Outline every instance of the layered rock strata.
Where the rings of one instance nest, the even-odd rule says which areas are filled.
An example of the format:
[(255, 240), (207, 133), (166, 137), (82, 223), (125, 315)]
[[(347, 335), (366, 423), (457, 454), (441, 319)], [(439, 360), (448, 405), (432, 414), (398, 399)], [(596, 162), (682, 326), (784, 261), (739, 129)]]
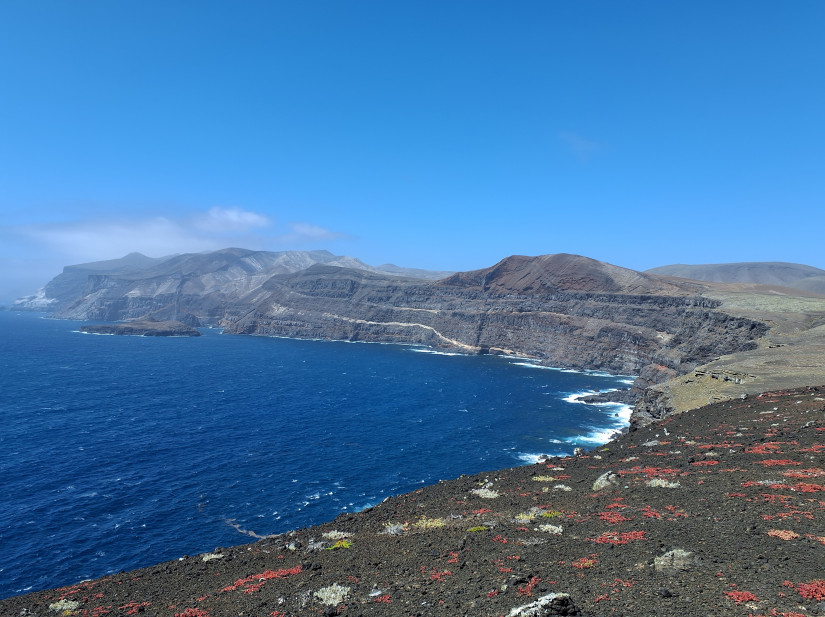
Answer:
[[(186, 319), (223, 327), (227, 333), (426, 345), (469, 353), (487, 353), (520, 356), (545, 365), (639, 376), (630, 391), (610, 395), (616, 400), (638, 404), (633, 418), (639, 425), (671, 413), (715, 401), (777, 388), (817, 383), (823, 378), (820, 327), (825, 321), (825, 297), (787, 288), (702, 282), (638, 272), (576, 255), (512, 256), (491, 267), (432, 280), (390, 274), (353, 259), (337, 257), (322, 251), (303, 253), (273, 253), (228, 249), (221, 251), (153, 260), (133, 258), (70, 268), (46, 287), (36, 306), (48, 304), (59, 318), (115, 321), (149, 317), (160, 321)], [(795, 357), (808, 358), (800, 368)]]

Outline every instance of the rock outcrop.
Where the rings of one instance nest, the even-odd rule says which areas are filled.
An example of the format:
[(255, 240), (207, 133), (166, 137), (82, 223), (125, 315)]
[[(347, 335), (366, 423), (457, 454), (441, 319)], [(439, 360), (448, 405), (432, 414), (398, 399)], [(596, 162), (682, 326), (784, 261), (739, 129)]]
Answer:
[(89, 325), (81, 326), (80, 330), (85, 333), (96, 334), (126, 335), (137, 336), (159, 336), (164, 337), (183, 336), (187, 337), (200, 336), (200, 332), (194, 328), (179, 321), (167, 321), (137, 320), (132, 322)]

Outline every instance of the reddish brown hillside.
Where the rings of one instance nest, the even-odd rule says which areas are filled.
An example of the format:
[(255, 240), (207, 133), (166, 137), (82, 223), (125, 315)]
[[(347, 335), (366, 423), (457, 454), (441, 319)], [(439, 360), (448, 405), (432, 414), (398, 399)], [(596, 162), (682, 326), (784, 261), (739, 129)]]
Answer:
[(480, 287), (487, 291), (524, 294), (549, 294), (561, 291), (568, 292), (620, 294), (684, 295), (698, 292), (698, 287), (685, 282), (678, 282), (624, 268), (578, 255), (560, 253), (534, 257), (524, 256), (513, 256), (506, 258), (490, 268), (456, 274), (442, 281), (445, 285)]

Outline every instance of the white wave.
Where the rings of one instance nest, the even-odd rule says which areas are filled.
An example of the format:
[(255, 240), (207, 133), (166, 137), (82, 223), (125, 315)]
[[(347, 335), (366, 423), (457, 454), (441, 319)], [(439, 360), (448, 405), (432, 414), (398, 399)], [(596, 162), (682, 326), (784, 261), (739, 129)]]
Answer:
[(612, 389), (603, 390), (599, 391), (593, 390), (588, 390), (572, 393), (562, 399), (563, 400), (569, 403), (592, 404), (582, 400), (579, 400), (585, 397), (599, 394), (604, 393), (616, 391), (618, 389), (614, 388)]
[(424, 353), (433, 355), (450, 356), (458, 356), (467, 355), (461, 353), (455, 352), (451, 352), (439, 351), (434, 349), (422, 347), (408, 347), (408, 350), (413, 352), (420, 353)]
[(614, 408), (613, 414), (613, 426), (604, 428), (591, 428), (591, 432), (585, 434), (567, 438), (564, 441), (571, 444), (582, 445), (602, 445), (614, 438), (629, 426), (632, 410), (631, 406), (621, 403), (599, 403), (598, 406), (603, 407), (610, 407)]
[(593, 430), (593, 432), (583, 435), (572, 437), (565, 439), (567, 443), (579, 445), (591, 444), (596, 445), (601, 445), (608, 442), (621, 431), (616, 427), (600, 429)]
[(547, 366), (536, 364), (529, 361), (523, 360), (518, 361), (513, 361), (512, 364), (529, 368), (533, 368), (545, 370), (550, 370), (559, 372), (563, 372), (566, 370), (558, 367)]
[(555, 371), (565, 373), (581, 374), (595, 377), (614, 378), (621, 378), (619, 383), (632, 384), (635, 380), (635, 376), (615, 374), (603, 371), (595, 370), (589, 370), (585, 369), (581, 370), (569, 368), (549, 366), (538, 364), (528, 358), (512, 357), (511, 360), (512, 364), (529, 368)]
[(537, 464), (542, 457), (550, 457), (555, 455), (536, 453), (518, 453), (516, 457), (518, 460), (522, 461), (526, 464)]

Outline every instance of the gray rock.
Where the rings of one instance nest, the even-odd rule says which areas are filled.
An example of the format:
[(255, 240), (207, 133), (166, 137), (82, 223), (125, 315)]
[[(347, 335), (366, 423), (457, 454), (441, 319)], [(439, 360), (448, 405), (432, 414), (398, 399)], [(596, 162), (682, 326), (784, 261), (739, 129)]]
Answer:
[(660, 556), (654, 558), (654, 566), (656, 571), (666, 573), (674, 573), (688, 570), (701, 564), (701, 562), (692, 552), (677, 548), (667, 552)]
[(508, 617), (548, 617), (558, 615), (565, 616), (569, 616), (579, 615), (579, 611), (575, 607), (568, 594), (552, 593), (541, 597), (531, 603), (515, 607), (508, 613)]
[(614, 486), (618, 486), (621, 480), (619, 475), (612, 471), (607, 471), (596, 479), (592, 486), (592, 490), (596, 492)]

